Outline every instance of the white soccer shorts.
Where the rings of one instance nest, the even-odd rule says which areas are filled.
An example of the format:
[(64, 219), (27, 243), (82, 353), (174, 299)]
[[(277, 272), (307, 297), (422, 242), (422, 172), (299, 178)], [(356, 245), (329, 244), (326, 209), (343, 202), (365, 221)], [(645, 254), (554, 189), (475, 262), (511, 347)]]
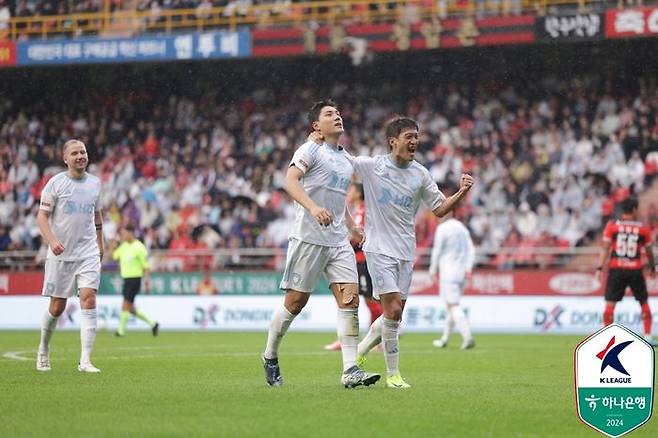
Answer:
[(439, 294), (442, 299), (447, 303), (453, 305), (459, 304), (460, 301), (463, 294), (464, 286), (465, 285), (464, 281), (440, 281), (439, 288)]
[(338, 283), (358, 283), (358, 277), (354, 252), (349, 243), (339, 247), (330, 247), (313, 244), (291, 238), (289, 242), (284, 273), (280, 285), (280, 289), (289, 289), (310, 294), (315, 288), (320, 275), (324, 275), (329, 284)]
[(98, 290), (100, 283), (101, 262), (99, 256), (95, 256), (76, 261), (65, 261), (54, 258), (46, 258), (44, 281), (42, 295), (47, 296), (61, 298), (70, 298), (76, 296), (80, 288), (89, 288)]
[(409, 293), (412, 279), (413, 267), (413, 262), (402, 260), (381, 254), (365, 252), (368, 269), (372, 280), (374, 298), (379, 299), (379, 295), (397, 292), (401, 294), (402, 300), (407, 300)]

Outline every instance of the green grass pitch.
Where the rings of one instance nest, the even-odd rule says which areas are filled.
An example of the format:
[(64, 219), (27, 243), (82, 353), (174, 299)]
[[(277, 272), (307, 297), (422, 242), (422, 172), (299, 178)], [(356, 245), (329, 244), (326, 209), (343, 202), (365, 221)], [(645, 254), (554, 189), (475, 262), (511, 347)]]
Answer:
[[(448, 348), (440, 351), (430, 345), (434, 336), (427, 334), (403, 334), (401, 341), (401, 373), (412, 386), (409, 390), (386, 389), (382, 381), (368, 388), (344, 389), (339, 382), (341, 363), (340, 352), (323, 352), (322, 345), (333, 340), (332, 334), (290, 333), (283, 341), (280, 358), (285, 386), (272, 389), (265, 384), (260, 358), (266, 335), (262, 333), (163, 332), (157, 339), (144, 332), (130, 332), (125, 339), (114, 338), (108, 331), (99, 331), (93, 361), (103, 372), (99, 375), (81, 374), (75, 371), (80, 348), (78, 332), (55, 332), (52, 343), (52, 372), (37, 373), (34, 360), (39, 333), (0, 331), (0, 437), (50, 436), (54, 437), (99, 436), (198, 436), (427, 437), (587, 437), (601, 436), (578, 420), (575, 409), (573, 374), (573, 350), (582, 337), (529, 335), (478, 335), (476, 349), (461, 352), (457, 336)], [(658, 437), (658, 423), (653, 418), (629, 436), (638, 437)], [(367, 371), (385, 372), (382, 354), (372, 352), (366, 367)]]

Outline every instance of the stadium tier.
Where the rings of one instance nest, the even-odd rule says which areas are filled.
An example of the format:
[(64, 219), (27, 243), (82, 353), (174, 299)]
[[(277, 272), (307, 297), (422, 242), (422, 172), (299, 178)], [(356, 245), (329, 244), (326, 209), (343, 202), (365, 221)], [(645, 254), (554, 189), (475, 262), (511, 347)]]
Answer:
[[(408, 65), (404, 71), (382, 72), (387, 60), (364, 69), (352, 69), (349, 64), (315, 60), (279, 61), (276, 76), (287, 79), (262, 85), (266, 77), (248, 72), (267, 63), (222, 65), (221, 84), (208, 76), (218, 67), (202, 64), (155, 73), (146, 69), (130, 69), (122, 74), (116, 66), (104, 72), (89, 68), (86, 76), (92, 86), (81, 89), (63, 72), (30, 73), (33, 89), (29, 98), (9, 91), (0, 98), (0, 137), (2, 166), (0, 170), (2, 250), (39, 250), (41, 243), (35, 217), (40, 191), (50, 176), (61, 170), (58, 148), (69, 136), (83, 139), (91, 150), (91, 172), (102, 176), (106, 239), (114, 239), (117, 228), (129, 221), (139, 224), (139, 233), (152, 249), (278, 248), (285, 246), (294, 206), (281, 187), (291, 152), (309, 133), (303, 116), (310, 96), (332, 95), (341, 102), (348, 131), (342, 140), (351, 153), (368, 155), (384, 153), (381, 124), (394, 113), (406, 113), (418, 119), (423, 127), (418, 157), (445, 191), (452, 191), (462, 170), (474, 174), (479, 181), (459, 215), (468, 223), (478, 246), (491, 252), (504, 247), (520, 248), (511, 261), (501, 255), (495, 266), (530, 263), (534, 247), (570, 247), (592, 244), (605, 221), (614, 215), (617, 203), (633, 193), (640, 194), (651, 186), (657, 169), (658, 139), (658, 91), (654, 80), (628, 81), (621, 71), (596, 71), (610, 66), (602, 61), (577, 76), (559, 77), (557, 71), (545, 71), (553, 54), (547, 50), (533, 60), (538, 65), (514, 73), (515, 65), (524, 55), (511, 55), (504, 63), (483, 52), (475, 55), (478, 63), (492, 67), (486, 74), (463, 65), (446, 72), (443, 61), (427, 66), (428, 57), (407, 55), (395, 60)], [(436, 219), (421, 212), (417, 223), (419, 246), (430, 246)], [(329, 86), (320, 85), (321, 71), (331, 71), (335, 81)], [(49, 91), (51, 78), (58, 77), (59, 90)], [(157, 91), (168, 81), (172, 86), (170, 94)], [(136, 89), (122, 85), (136, 79), (141, 85)], [(647, 212), (655, 227), (655, 204)], [(314, 66), (310, 78), (298, 73)], [(369, 87), (375, 71), (378, 87)], [(198, 80), (186, 83), (190, 71)], [(252, 84), (245, 93), (243, 77)]]

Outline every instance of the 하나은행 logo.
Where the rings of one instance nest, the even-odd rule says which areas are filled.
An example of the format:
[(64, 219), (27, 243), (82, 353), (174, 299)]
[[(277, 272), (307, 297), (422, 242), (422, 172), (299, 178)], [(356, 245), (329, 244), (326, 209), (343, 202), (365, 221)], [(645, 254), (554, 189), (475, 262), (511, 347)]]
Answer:
[(596, 430), (610, 437), (619, 437), (639, 427), (648, 421), (652, 414), (654, 385), (655, 355), (653, 347), (640, 336), (622, 325), (613, 324), (600, 330), (587, 338), (578, 345), (574, 354), (574, 364), (577, 412), (581, 421)]

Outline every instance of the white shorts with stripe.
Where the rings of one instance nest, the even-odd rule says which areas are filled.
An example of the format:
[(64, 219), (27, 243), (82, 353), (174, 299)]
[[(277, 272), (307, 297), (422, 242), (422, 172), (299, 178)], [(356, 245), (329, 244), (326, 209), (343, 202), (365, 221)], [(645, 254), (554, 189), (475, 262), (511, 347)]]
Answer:
[(44, 281), (42, 295), (47, 296), (61, 298), (69, 298), (77, 296), (79, 288), (89, 288), (98, 290), (100, 283), (101, 262), (99, 255), (81, 260), (73, 261), (65, 261), (54, 258), (46, 258)]
[(373, 286), (373, 296), (377, 299), (383, 294), (399, 292), (403, 300), (407, 299), (411, 285), (413, 269), (413, 262), (402, 260), (381, 254), (366, 252), (366, 259)]
[(358, 277), (354, 252), (349, 243), (339, 247), (331, 247), (312, 244), (291, 238), (289, 242), (284, 273), (280, 285), (280, 289), (289, 289), (301, 292), (312, 293), (321, 275), (323, 275), (329, 284), (336, 283), (358, 283)]

